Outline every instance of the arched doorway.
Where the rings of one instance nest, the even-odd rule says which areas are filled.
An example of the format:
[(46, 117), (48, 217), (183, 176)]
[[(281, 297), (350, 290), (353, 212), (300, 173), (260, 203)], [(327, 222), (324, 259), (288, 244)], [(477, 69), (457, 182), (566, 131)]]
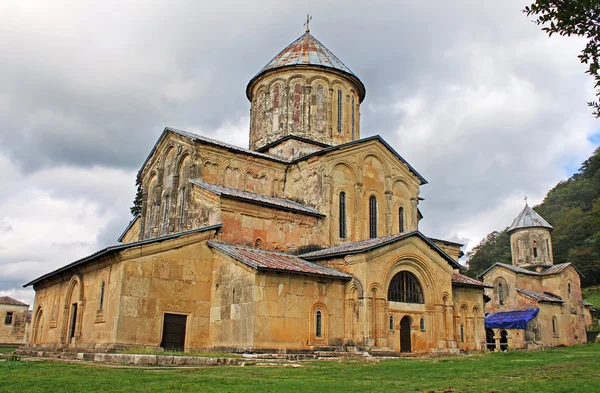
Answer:
[(494, 337), (495, 335), (493, 330), (491, 329), (486, 329), (486, 344), (487, 350), (491, 351), (495, 351), (496, 349), (496, 343)]
[(400, 324), (400, 351), (404, 353), (409, 353), (412, 351), (411, 342), (411, 317), (406, 316), (401, 319)]
[(504, 329), (500, 333), (500, 350), (502, 351), (506, 351), (508, 350), (508, 346), (507, 333)]
[(37, 344), (41, 343), (42, 339), (43, 323), (43, 310), (39, 307), (34, 318), (33, 329), (32, 340), (31, 340), (33, 344)]

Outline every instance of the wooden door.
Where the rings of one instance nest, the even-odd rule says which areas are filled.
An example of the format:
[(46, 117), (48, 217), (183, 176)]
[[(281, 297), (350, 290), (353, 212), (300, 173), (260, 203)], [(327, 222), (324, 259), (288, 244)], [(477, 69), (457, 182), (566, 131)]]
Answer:
[(164, 316), (163, 333), (161, 347), (168, 351), (183, 351), (185, 346), (185, 342), (186, 322), (187, 316), (174, 314), (165, 314)]

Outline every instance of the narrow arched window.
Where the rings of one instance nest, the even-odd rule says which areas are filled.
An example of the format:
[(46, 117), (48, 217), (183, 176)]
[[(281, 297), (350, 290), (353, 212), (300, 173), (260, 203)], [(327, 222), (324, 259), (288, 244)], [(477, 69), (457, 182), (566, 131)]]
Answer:
[(101, 284), (100, 288), (99, 305), (98, 311), (102, 311), (103, 309), (104, 296), (105, 288), (105, 281), (102, 281)]
[(404, 209), (405, 208), (401, 207), (399, 209), (399, 232), (402, 233), (405, 231), (404, 224)]
[(535, 240), (533, 240), (533, 257), (536, 258), (537, 258), (538, 254), (537, 249), (537, 241)]
[(572, 291), (571, 284), (572, 283), (568, 283), (568, 293), (570, 296)]
[(339, 195), (339, 237), (342, 238), (346, 238), (347, 236), (346, 225), (346, 196), (345, 192), (341, 191)]
[(298, 82), (294, 87), (293, 106), (292, 119), (293, 123), (292, 126), (294, 130), (299, 130), (301, 126), (301, 86)]
[(375, 196), (371, 196), (369, 199), (369, 222), (370, 238), (376, 238), (377, 236), (377, 200)]
[(315, 336), (320, 338), (321, 336), (322, 338), (322, 314), (321, 310), (317, 310), (316, 312), (315, 319)]
[(180, 220), (179, 224), (180, 228), (180, 231), (183, 231), (185, 219), (185, 204), (186, 202), (185, 197), (186, 191), (184, 187), (181, 192), (180, 211)]
[(257, 249), (261, 249), (263, 248), (263, 244), (261, 239), (259, 238), (257, 238), (255, 242), (255, 248)]
[(388, 301), (411, 303), (424, 303), (422, 287), (415, 275), (407, 271), (402, 271), (393, 276), (388, 289)]
[(503, 285), (500, 281), (497, 286), (498, 296), (499, 303), (500, 305), (504, 305), (504, 290)]
[(460, 325), (460, 329), (461, 341), (462, 342), (464, 343), (465, 340), (464, 325)]
[(556, 317), (553, 317), (552, 322), (553, 335), (556, 336), (558, 336), (558, 330), (557, 321)]
[(342, 131), (342, 90), (338, 88), (338, 133), (341, 133)]
[(351, 134), (352, 136), (352, 140), (356, 139), (355, 138), (355, 101), (354, 96), (352, 96), (351, 103), (352, 107), (351, 112), (351, 118), (352, 124), (351, 128), (352, 132)]
[(424, 318), (421, 318), (420, 321), (420, 329), (421, 331), (425, 331), (425, 323)]
[(395, 317), (391, 316), (389, 318), (389, 330), (394, 330), (394, 318)]
[(277, 85), (274, 87), (273, 96), (273, 109), (275, 110), (279, 109), (280, 101), (280, 89), (279, 85)]
[(548, 257), (550, 257), (550, 250), (549, 241), (550, 240), (546, 239), (546, 248)]

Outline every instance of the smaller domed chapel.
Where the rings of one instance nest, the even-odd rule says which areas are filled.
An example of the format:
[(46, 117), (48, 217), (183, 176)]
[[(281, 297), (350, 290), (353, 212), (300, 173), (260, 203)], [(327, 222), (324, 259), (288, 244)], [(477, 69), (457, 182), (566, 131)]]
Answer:
[[(459, 274), (460, 244), (431, 238), (420, 232), (419, 189), (428, 182), (380, 136), (361, 138), (360, 107), (367, 93), (361, 80), (308, 30), (265, 65), (249, 82), (245, 92), (251, 104), (249, 150), (174, 128), (165, 128), (138, 173), (144, 191), (141, 212), (127, 227), (116, 244), (30, 281), (36, 292), (30, 346), (42, 348), (77, 348), (102, 350), (141, 347), (191, 351), (212, 348), (228, 350), (304, 350), (343, 345), (384, 352), (451, 352), (485, 350), (484, 283)], [(544, 239), (540, 237), (540, 262), (544, 260)], [(539, 261), (523, 254), (523, 264)]]

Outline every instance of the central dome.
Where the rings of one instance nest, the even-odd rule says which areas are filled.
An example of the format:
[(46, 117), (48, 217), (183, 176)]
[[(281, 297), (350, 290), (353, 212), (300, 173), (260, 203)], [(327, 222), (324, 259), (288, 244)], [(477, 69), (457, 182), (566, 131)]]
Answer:
[(250, 149), (261, 151), (288, 159), (314, 152), (325, 147), (349, 142), (360, 138), (360, 104), (365, 96), (365, 87), (358, 77), (337, 57), (310, 33), (307, 32), (294, 41), (267, 63), (249, 82), (246, 89), (247, 98), (251, 101)]

